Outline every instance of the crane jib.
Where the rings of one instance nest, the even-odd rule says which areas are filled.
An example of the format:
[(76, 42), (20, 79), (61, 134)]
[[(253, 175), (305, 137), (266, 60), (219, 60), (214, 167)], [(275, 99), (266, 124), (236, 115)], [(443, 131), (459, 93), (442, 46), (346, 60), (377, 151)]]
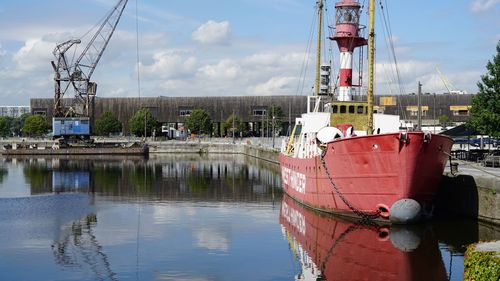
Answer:
[[(82, 39), (71, 39), (57, 45), (54, 50), (55, 61), (51, 62), (54, 72), (54, 99), (53, 116), (58, 118), (58, 122), (61, 122), (60, 118), (79, 117), (92, 118), (93, 112), (92, 106), (94, 98), (96, 94), (97, 84), (89, 81), (98, 64), (119, 22), (125, 8), (129, 0), (120, 0), (97, 26), (97, 30), (93, 34), (90, 40), (81, 53), (73, 55), (78, 58), (73, 62), (69, 62), (66, 53), (75, 46), (82, 43)], [(72, 105), (64, 109), (62, 99), (70, 87), (75, 93)], [(57, 135), (53, 130), (54, 137), (66, 136), (60, 129)], [(90, 130), (87, 135), (90, 135)]]

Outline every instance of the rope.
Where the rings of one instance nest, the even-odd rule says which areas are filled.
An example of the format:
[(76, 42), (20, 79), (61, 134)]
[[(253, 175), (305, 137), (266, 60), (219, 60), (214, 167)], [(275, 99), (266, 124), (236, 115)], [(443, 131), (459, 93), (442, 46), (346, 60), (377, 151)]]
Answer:
[(311, 25), (310, 30), (308, 41), (304, 55), (304, 57), (302, 62), (300, 74), (298, 83), (296, 91), (296, 95), (302, 95), (304, 91), (305, 80), (307, 75), (307, 70), (309, 62), (309, 58), (311, 54), (310, 52), (311, 52), (313, 36), (315, 29), (315, 23), (316, 17), (313, 17)]
[(397, 95), (398, 103), (398, 108), (402, 114), (404, 119), (406, 119), (406, 111), (402, 107), (401, 95), (403, 95), (407, 92), (402, 82), (401, 76), (398, 65), (395, 50), (393, 39), (392, 31), (389, 18), (389, 13), (387, 9), (384, 9), (384, 5), (383, 5), (381, 0), (379, 1), (380, 9), (380, 13), (382, 17), (384, 25), (383, 33), (386, 38), (386, 44), (389, 51), (389, 55), (390, 59), (394, 62), (394, 67), (391, 67), (392, 74), (397, 79), (391, 78), (397, 81), (399, 88), (400, 95)]
[(486, 170), (473, 165), (472, 164), (457, 158), (449, 153), (445, 152), (446, 151), (440, 151), (451, 158), (449, 159), (452, 159), (461, 162), (461, 164), (468, 166), (469, 166), (482, 172), (490, 175), (497, 178), (500, 178), (500, 176), (492, 173)]
[(140, 42), (139, 35), (139, 28), (138, 9), (138, 1), (136, 0), (135, 6), (136, 20), (136, 54), (137, 74), (137, 87), (138, 92), (139, 102), (140, 104), (141, 93), (141, 89), (140, 70), (140, 59), (139, 40)]
[(320, 157), (322, 165), (329, 180), (335, 192), (338, 196), (350, 210), (362, 219), (362, 221), (370, 221), (379, 217), (380, 213), (379, 209), (373, 213), (370, 213), (362, 211), (354, 207), (344, 196), (340, 191), (334, 181), (328, 169), (327, 168), (326, 163), (324, 159), (324, 153), (322, 153)]

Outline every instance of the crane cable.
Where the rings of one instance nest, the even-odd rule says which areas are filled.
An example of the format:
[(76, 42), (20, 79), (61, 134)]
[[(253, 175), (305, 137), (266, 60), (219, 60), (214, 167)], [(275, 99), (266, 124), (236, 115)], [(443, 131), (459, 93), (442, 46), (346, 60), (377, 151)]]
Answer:
[(140, 103), (141, 94), (141, 90), (140, 71), (140, 64), (139, 45), (139, 27), (138, 8), (138, 0), (136, 0), (135, 13), (136, 13), (135, 18), (136, 16), (136, 57), (137, 77), (137, 87), (138, 92), (139, 102)]
[[(381, 0), (379, 1), (380, 9), (380, 13), (382, 17), (384, 25), (384, 35), (386, 38), (386, 43), (388, 48), (390, 52), (390, 57), (394, 63), (394, 68), (395, 69), (391, 68), (391, 72), (395, 70), (395, 74), (399, 89), (400, 94), (397, 95), (398, 103), (398, 107), (404, 119), (407, 119), (406, 112), (402, 109), (401, 97), (406, 91), (402, 82), (401, 76), (398, 65), (395, 50), (392, 31), (389, 19), (389, 14), (387, 9), (384, 9), (384, 5)], [(385, 0), (385, 6), (387, 6), (387, 1)]]
[(304, 90), (306, 76), (307, 74), (307, 70), (309, 62), (309, 59), (311, 55), (311, 52), (313, 37), (315, 30), (315, 25), (316, 17), (313, 17), (311, 25), (310, 30), (308, 41), (306, 48), (306, 51), (305, 51), (300, 73), (299, 80), (296, 91), (296, 95), (302, 95)]

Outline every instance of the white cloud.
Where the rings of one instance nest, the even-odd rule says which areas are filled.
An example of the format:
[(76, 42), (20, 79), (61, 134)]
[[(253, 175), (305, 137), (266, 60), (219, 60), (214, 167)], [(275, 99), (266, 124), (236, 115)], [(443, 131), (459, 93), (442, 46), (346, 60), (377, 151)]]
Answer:
[(486, 11), (490, 9), (499, 3), (500, 3), (500, 0), (473, 0), (470, 7), (473, 12), (481, 12)]
[[(417, 92), (417, 83), (421, 82), (423, 85), (422, 91), (432, 93), (443, 93), (448, 91), (436, 70), (436, 63), (428, 61), (408, 60), (398, 62), (398, 67), (401, 80), (401, 84), (398, 84), (397, 77), (393, 64), (386, 62), (381, 62), (376, 64), (376, 94), (382, 95), (391, 94), (407, 94), (413, 92)], [(443, 73), (455, 88), (451, 90), (465, 90), (472, 94), (476, 90), (474, 86), (480, 75), (479, 71), (472, 70), (466, 71), (458, 70), (455, 72)]]
[(192, 38), (193, 40), (203, 44), (214, 45), (225, 45), (229, 44), (230, 39), (231, 35), (230, 25), (228, 21), (217, 22), (210, 19), (209, 21), (202, 25), (195, 31), (192, 34)]
[(166, 79), (183, 78), (194, 75), (195, 71), (196, 71), (197, 59), (184, 51), (171, 49), (173, 50), (164, 50), (154, 54), (153, 57), (153, 63), (150, 65), (143, 65), (141, 62), (141, 74), (145, 74), (145, 78), (153, 79)]
[(216, 251), (227, 252), (229, 249), (229, 242), (228, 234), (222, 229), (215, 227), (203, 227), (205, 228), (200, 228), (193, 232), (197, 242), (198, 247), (207, 248), (205, 249)]
[(294, 77), (272, 77), (267, 81), (256, 86), (253, 91), (253, 94), (258, 95), (272, 95), (289, 94), (293, 94), (298, 83), (298, 79)]
[(301, 65), (302, 61), (304, 58), (304, 53), (294, 52), (282, 53), (284, 52), (268, 52), (264, 53), (258, 53), (245, 58), (243, 60), (245, 64), (250, 66), (253, 65), (260, 67), (265, 66), (273, 68), (278, 68), (294, 66), (296, 67)]
[(224, 59), (216, 64), (212, 65), (206, 65), (202, 67), (198, 70), (198, 74), (206, 77), (212, 79), (233, 79), (237, 77), (241, 72), (241, 66), (234, 61), (228, 59)]
[(51, 42), (44, 41), (41, 39), (30, 39), (25, 42), (24, 46), (19, 49), (13, 56), (13, 60), (15, 64), (14, 68), (11, 71), (13, 76), (17, 77), (29, 72), (44, 71), (42, 72), (51, 73), (50, 61), (53, 60), (52, 56), (52, 51), (55, 45)]

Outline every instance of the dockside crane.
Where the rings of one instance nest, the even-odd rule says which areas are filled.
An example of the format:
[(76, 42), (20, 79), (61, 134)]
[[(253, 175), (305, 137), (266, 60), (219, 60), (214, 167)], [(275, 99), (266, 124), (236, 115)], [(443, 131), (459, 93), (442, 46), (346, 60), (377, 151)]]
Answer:
[[(88, 43), (80, 54), (76, 56), (77, 46), (83, 41), (80, 39), (72, 39), (59, 44), (58, 43), (53, 52), (56, 60), (51, 62), (54, 72), (54, 78), (55, 86), (53, 110), (53, 134), (54, 138), (62, 137), (66, 139), (76, 137), (78, 138), (89, 139), (91, 132), (91, 120), (93, 113), (93, 104), (97, 89), (97, 83), (91, 82), (91, 78), (115, 30), (127, 4), (128, 0), (119, 0), (117, 4), (111, 9), (101, 22), (97, 24), (97, 30), (93, 35)], [(72, 105), (68, 107), (63, 106), (62, 101), (66, 93), (69, 89), (73, 89), (75, 94)], [(70, 57), (78, 57), (75, 61), (70, 61)], [(71, 56), (68, 56), (70, 50), (74, 50)]]
[(453, 90), (455, 89), (454, 87), (442, 73), (439, 69), (437, 65), (435, 68), (444, 84), (450, 94), (467, 94), (467, 91), (459, 90)]

